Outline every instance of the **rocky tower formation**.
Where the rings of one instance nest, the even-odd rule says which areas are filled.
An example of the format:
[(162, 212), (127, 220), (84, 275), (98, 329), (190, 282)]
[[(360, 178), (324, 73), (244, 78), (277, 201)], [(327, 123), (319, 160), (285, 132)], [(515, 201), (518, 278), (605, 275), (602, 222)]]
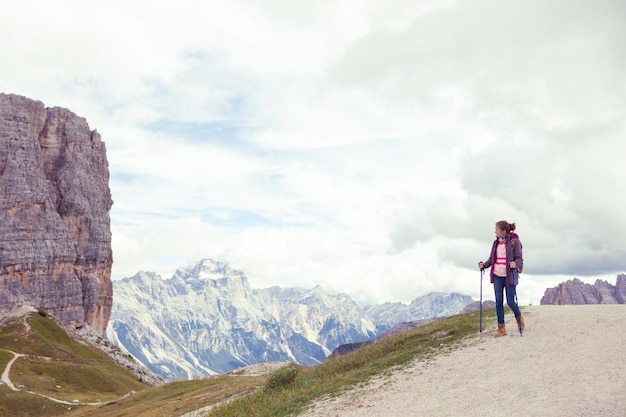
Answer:
[(564, 282), (553, 288), (547, 288), (539, 304), (555, 304), (559, 305), (572, 304), (626, 304), (626, 274), (619, 274), (617, 278), (615, 286), (603, 280), (597, 280), (593, 285), (584, 283), (577, 278)]
[(112, 286), (111, 279), (112, 255), (109, 211), (112, 205), (105, 146), (97, 132), (90, 130), (86, 120), (63, 108), (45, 108), (41, 102), (14, 95), (0, 94), (0, 313), (22, 305), (30, 305), (43, 308), (67, 325), (81, 326), (84, 322), (103, 335), (111, 312), (112, 300)]

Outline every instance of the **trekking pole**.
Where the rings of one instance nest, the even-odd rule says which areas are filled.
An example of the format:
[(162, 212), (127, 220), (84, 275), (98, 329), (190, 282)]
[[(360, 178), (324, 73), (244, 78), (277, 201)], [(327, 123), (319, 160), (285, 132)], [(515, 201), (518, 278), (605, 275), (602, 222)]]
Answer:
[(482, 334), (482, 309), (483, 305), (482, 300), (482, 286), (484, 269), (482, 268), (481, 268), (480, 287), (480, 309), (479, 318), (480, 316), (479, 323), (479, 330)]
[[(515, 303), (517, 307), (519, 315), (516, 319), (518, 325), (518, 329), (521, 337), (523, 336), (523, 333), (521, 323), (521, 311), (519, 305), (516, 288), (516, 285), (514, 285), (513, 288), (515, 300)], [(517, 274), (517, 272), (514, 268), (513, 273)], [(515, 279), (514, 282), (515, 284)]]

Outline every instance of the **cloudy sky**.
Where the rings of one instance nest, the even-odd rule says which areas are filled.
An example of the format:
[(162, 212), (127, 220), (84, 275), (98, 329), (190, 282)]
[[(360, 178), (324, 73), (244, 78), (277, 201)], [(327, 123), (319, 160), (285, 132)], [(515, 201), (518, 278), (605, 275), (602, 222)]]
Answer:
[(622, 160), (626, 152), (626, 3), (620, 0), (501, 1), (391, 0), (382, 1), (192, 0), (163, 1), (1, 0), (0, 92), (18, 94), (72, 110), (99, 131), (107, 146), (114, 206), (111, 212), (114, 257), (113, 280), (131, 276), (140, 270), (154, 271), (169, 279), (177, 267), (209, 257), (246, 272), (252, 287), (321, 285), (328, 293), (345, 292), (361, 303), (407, 302), (430, 291), (458, 291), (478, 298), (481, 277), (475, 264), (488, 256), (496, 220), (516, 222), (524, 247), (525, 269), (518, 292), (521, 304), (538, 303), (546, 288), (577, 276), (589, 283), (600, 277), (614, 284), (616, 274), (626, 272), (626, 178)]

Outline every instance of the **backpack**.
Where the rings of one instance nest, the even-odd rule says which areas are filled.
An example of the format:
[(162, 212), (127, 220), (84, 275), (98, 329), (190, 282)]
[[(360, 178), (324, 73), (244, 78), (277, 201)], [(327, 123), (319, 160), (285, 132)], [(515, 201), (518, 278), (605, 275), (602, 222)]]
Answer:
[(523, 268), (523, 246), (517, 234), (511, 231), (510, 235), (512, 246), (512, 250), (515, 246), (516, 241), (519, 241), (520, 247), (520, 252), (521, 264), (516, 263), (516, 267), (518, 274), (522, 272)]

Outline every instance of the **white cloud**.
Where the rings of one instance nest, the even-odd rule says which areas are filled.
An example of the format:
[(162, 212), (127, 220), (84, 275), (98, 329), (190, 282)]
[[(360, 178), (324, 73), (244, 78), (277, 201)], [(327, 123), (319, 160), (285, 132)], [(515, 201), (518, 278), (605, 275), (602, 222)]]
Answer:
[(573, 276), (610, 278), (623, 270), (625, 225), (622, 214), (626, 185), (620, 163), (626, 150), (624, 112), (626, 98), (623, 1), (499, 2), (495, 0), (410, 2), (405, 0), (292, 2), (272, 0), (255, 1), (99, 2), (24, 0), (3, 6), (0, 91), (20, 94), (72, 110), (98, 129), (107, 145), (113, 197), (114, 279), (148, 269), (169, 277), (177, 266), (205, 257), (217, 258), (247, 272), (255, 286), (322, 286), (329, 291), (346, 292), (363, 302), (408, 301), (428, 291), (458, 290), (478, 297), (477, 261), (487, 256), (497, 219), (516, 221), (525, 247), (526, 268), (519, 298), (537, 304), (544, 289)]

